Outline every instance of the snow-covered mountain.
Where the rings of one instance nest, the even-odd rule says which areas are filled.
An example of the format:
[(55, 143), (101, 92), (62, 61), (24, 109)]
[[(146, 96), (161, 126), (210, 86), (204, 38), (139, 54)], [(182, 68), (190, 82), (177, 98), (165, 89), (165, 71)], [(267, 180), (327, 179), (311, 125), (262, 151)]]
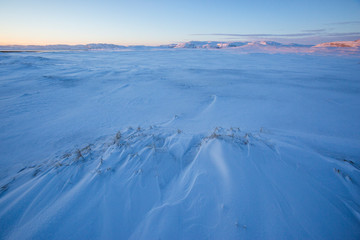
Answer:
[(131, 46), (127, 46), (111, 44), (101, 44), (71, 45), (10, 45), (6, 45), (0, 46), (0, 51), (31, 51), (62, 50), (112, 50), (131, 49), (135, 49), (164, 48), (202, 48), (213, 49), (236, 48), (256, 48), (273, 47), (277, 48), (288, 47), (310, 47), (313, 45), (289, 44), (284, 44), (272, 41), (255, 41), (251, 42), (247, 41), (224, 42), (218, 41), (191, 41), (179, 43), (162, 45), (158, 46), (139, 46), (135, 45)]
[(336, 47), (341, 48), (345, 47), (349, 48), (356, 48), (360, 47), (360, 39), (353, 41), (339, 41), (323, 43), (319, 44), (313, 47), (319, 47), (317, 48), (326, 47)]
[(173, 45), (169, 45), (169, 47), (180, 48), (226, 48), (243, 46), (248, 44), (250, 42), (228, 42), (210, 41), (191, 41), (187, 42), (180, 43)]
[(305, 45), (290, 43), (292, 44), (283, 44), (278, 42), (270, 41), (255, 41), (251, 42), (247, 41), (229, 42), (207, 41), (188, 41), (190, 42), (185, 42), (173, 45), (168, 45), (169, 47), (180, 48), (233, 48), (237, 48), (239, 47), (244, 48), (265, 47), (279, 47), (277, 48), (286, 47), (310, 47), (313, 45)]
[(96, 43), (97, 44), (92, 43), (94, 44), (78, 45), (67, 45), (63, 44), (51, 45), (6, 45), (0, 46), (0, 51), (37, 51), (56, 50), (113, 50), (126, 49), (126, 47), (124, 46), (112, 44)]

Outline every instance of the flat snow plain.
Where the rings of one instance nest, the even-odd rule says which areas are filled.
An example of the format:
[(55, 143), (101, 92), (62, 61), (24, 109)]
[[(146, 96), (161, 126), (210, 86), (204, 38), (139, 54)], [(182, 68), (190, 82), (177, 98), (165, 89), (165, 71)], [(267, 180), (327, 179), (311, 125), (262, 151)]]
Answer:
[(360, 239), (360, 56), (294, 54), (240, 54), (233, 50), (182, 49), (129, 51), (84, 51), (0, 53), (0, 239)]

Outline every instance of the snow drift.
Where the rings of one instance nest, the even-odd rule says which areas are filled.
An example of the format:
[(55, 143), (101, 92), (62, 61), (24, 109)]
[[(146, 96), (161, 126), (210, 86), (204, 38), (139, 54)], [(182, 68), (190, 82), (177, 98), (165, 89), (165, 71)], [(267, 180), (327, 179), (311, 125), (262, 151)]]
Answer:
[(2, 225), (1, 238), (12, 239), (62, 239), (66, 238), (107, 239), (113, 238), (128, 239), (232, 239), (245, 238), (249, 239), (282, 238), (351, 239), (359, 235), (359, 206), (352, 200), (360, 198), (359, 185), (359, 166), (349, 159), (338, 159), (309, 151), (288, 139), (276, 140), (268, 133), (246, 133), (237, 128), (227, 129), (216, 128), (210, 135), (190, 135), (179, 130), (173, 131), (159, 127), (153, 126), (147, 129), (127, 129), (107, 138), (67, 153), (56, 159), (23, 168), (3, 186), (0, 200)]

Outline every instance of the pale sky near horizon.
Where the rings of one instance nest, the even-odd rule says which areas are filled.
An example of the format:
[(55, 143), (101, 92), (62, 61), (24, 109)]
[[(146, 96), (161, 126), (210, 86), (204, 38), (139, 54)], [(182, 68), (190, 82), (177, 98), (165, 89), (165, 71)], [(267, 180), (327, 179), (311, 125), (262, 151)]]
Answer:
[(127, 1), (105, 0), (10, 0), (0, 0), (0, 44), (68, 44), (109, 43), (127, 45), (155, 45), (195, 40), (226, 41), (271, 40), (282, 42), (312, 43), (314, 44), (326, 41), (347, 40), (360, 39), (360, 0), (268, 0), (228, 0), (216, 1), (186, 0), (178, 1), (154, 0), (150, 1), (140, 0)]

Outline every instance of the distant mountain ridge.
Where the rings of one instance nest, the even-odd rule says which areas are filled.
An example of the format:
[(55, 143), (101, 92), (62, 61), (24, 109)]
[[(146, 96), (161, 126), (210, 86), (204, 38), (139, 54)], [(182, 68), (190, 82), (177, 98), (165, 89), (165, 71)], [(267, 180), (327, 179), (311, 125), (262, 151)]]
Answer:
[(228, 42), (208, 41), (189, 41), (191, 42), (186, 42), (177, 44), (169, 45), (169, 47), (178, 48), (222, 48), (243, 47), (311, 47), (314, 45), (305, 45), (292, 43), (290, 44), (283, 44), (278, 42), (270, 41), (258, 41), (232, 42)]
[(25, 50), (33, 51), (40, 50), (38, 51), (45, 50), (96, 50), (111, 49), (115, 50), (120, 49), (126, 49), (127, 47), (119, 45), (111, 44), (105, 44), (99, 43), (101, 44), (95, 44), (77, 45), (55, 44), (57, 45), (6, 45), (0, 46), (0, 50), (4, 50), (3, 51), (7, 50), (11, 51), (12, 50), (16, 51), (16, 50), (20, 51), (22, 50), (27, 51)]
[(122, 50), (127, 49), (150, 48), (198, 48), (219, 49), (226, 48), (249, 47), (310, 47), (314, 45), (304, 45), (292, 43), (293, 44), (284, 44), (272, 41), (252, 41), (254, 42), (246, 41), (229, 42), (217, 41), (190, 41), (180, 43), (163, 45), (157, 46), (144, 46), (140, 45), (128, 46), (101, 43), (97, 44), (75, 45), (63, 45), (65, 44), (52, 45), (0, 45), (0, 50), (7, 51), (27, 51), (25, 50), (32, 51), (40, 50), (38, 51), (55, 50)]
[(306, 45), (293, 43), (287, 44), (271, 41), (235, 41), (231, 42), (219, 41), (193, 41), (171, 44), (156, 46), (145, 46), (141, 45), (127, 46), (101, 43), (80, 45), (66, 45), (62, 44), (56, 45), (4, 45), (0, 46), (0, 51), (69, 51), (67, 50), (74, 51), (80, 50), (84, 51), (91, 50), (119, 50), (117, 51), (126, 50), (151, 49), (185, 48), (187, 49), (236, 49), (240, 51), (247, 52), (308, 52), (308, 53), (315, 52), (344, 52), (352, 54), (360, 52), (360, 39), (355, 41), (342, 41), (322, 43), (317, 45)]

